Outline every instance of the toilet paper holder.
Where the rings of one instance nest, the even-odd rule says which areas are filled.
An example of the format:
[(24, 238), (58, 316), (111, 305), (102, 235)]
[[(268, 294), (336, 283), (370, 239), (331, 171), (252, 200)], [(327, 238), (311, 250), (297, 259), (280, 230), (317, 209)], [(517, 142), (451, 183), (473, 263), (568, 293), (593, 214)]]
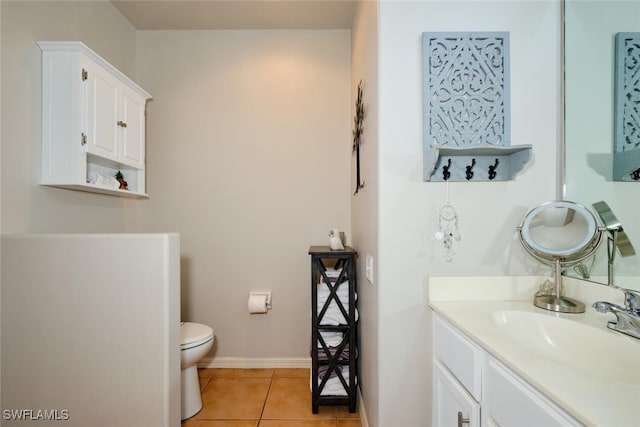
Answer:
[(259, 298), (263, 297), (265, 300), (266, 307), (266, 311), (272, 308), (272, 295), (271, 291), (250, 291), (249, 299), (249, 303), (257, 297)]

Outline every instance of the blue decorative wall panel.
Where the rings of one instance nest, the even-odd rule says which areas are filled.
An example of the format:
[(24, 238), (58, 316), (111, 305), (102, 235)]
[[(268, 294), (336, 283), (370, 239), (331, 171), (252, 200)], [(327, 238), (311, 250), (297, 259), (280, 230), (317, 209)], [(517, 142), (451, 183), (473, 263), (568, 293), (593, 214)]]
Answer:
[(508, 57), (508, 35), (504, 33), (425, 33), (427, 51), (425, 52), (428, 68), (428, 101), (429, 143), (435, 145), (447, 144), (460, 146), (476, 144), (507, 145), (509, 122), (505, 111), (509, 111), (508, 74)]
[(424, 104), (424, 179), (428, 181), (453, 180), (510, 180), (522, 167), (530, 157), (530, 145), (521, 149), (510, 147), (509, 44), (509, 34), (505, 32), (424, 32), (423, 38)]
[(613, 176), (615, 180), (630, 181), (640, 181), (640, 33), (625, 33), (616, 33), (615, 99), (615, 132)]

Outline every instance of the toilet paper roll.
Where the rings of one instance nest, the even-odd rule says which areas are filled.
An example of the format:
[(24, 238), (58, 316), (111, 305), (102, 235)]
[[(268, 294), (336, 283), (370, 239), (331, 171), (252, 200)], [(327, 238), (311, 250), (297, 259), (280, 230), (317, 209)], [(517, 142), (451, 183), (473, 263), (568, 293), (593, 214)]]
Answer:
[(267, 313), (267, 295), (250, 295), (248, 302), (248, 308), (250, 313)]

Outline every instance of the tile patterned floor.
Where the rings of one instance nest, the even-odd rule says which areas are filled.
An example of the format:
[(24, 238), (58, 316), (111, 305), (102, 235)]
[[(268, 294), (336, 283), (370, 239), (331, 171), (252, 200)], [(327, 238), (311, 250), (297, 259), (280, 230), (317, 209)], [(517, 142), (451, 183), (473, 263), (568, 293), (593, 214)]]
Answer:
[(348, 406), (320, 406), (319, 414), (313, 414), (311, 408), (311, 394), (309, 388), (309, 369), (198, 369), (203, 403), (203, 409), (191, 418), (182, 422), (182, 427), (362, 427), (358, 412), (352, 414), (348, 412)]

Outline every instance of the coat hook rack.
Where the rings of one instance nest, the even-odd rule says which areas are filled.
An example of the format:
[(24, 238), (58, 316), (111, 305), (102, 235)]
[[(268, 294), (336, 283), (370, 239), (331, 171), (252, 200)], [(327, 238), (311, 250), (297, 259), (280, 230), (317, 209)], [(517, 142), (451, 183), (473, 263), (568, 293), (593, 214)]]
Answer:
[(496, 157), (495, 162), (493, 165), (489, 165), (488, 176), (490, 180), (493, 180), (497, 175), (497, 174), (496, 170), (499, 164), (499, 159), (497, 158)]
[(450, 160), (449, 158), (447, 164), (443, 166), (443, 180), (447, 181), (450, 178), (451, 174), (450, 170), (452, 162), (451, 158)]
[(632, 180), (637, 181), (639, 181), (640, 179), (640, 166), (639, 168), (631, 172), (631, 176)]
[(470, 165), (466, 166), (466, 178), (467, 180), (471, 180), (473, 178), (474, 174), (474, 173), (472, 170), (474, 167), (476, 163), (476, 159), (474, 158), (473, 157), (472, 162)]

